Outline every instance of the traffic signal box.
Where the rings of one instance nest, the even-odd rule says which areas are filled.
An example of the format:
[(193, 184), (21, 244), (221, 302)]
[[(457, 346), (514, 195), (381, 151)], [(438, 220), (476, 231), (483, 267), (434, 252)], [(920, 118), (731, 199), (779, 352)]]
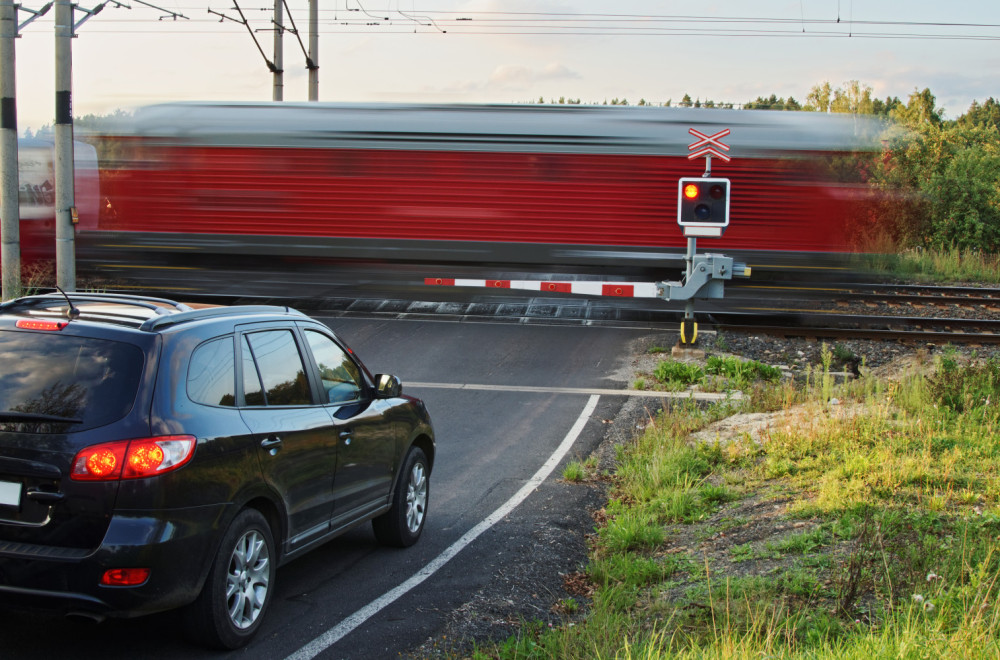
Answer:
[(683, 229), (685, 237), (720, 237), (729, 223), (730, 180), (726, 178), (697, 177), (679, 178), (678, 187), (678, 223)]

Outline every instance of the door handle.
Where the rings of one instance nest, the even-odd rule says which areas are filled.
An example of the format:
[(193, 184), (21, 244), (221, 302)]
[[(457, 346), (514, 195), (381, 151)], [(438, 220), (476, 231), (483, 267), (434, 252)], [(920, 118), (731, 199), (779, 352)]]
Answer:
[(280, 436), (270, 436), (261, 442), (261, 447), (266, 450), (272, 455), (275, 455), (282, 443)]
[(28, 488), (26, 492), (26, 497), (44, 504), (50, 505), (58, 503), (65, 499), (65, 494), (61, 492), (42, 491), (36, 488)]
[(339, 432), (339, 438), (343, 441), (345, 445), (351, 445), (352, 436), (352, 429), (344, 429)]

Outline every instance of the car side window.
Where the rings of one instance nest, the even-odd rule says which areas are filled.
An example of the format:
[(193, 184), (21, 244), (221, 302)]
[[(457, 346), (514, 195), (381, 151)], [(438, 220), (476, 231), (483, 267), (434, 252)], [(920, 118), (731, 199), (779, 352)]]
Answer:
[(229, 336), (212, 340), (197, 347), (192, 354), (189, 366), (187, 381), (188, 396), (193, 402), (215, 406), (235, 406), (235, 361), (233, 347), (233, 338)]
[(331, 403), (343, 403), (355, 401), (361, 397), (362, 381), (360, 370), (357, 365), (338, 344), (322, 333), (306, 330), (304, 334), (316, 361), (324, 392), (322, 399)]
[(266, 403), (264, 398), (263, 389), (247, 336), (244, 335), (242, 339), (242, 367), (244, 398), (246, 406), (262, 406)]
[[(244, 334), (245, 349), (243, 358), (244, 386), (244, 394), (248, 405), (307, 405), (313, 403), (304, 365), (292, 332), (288, 330), (269, 330)], [(258, 394), (262, 385), (263, 402)]]

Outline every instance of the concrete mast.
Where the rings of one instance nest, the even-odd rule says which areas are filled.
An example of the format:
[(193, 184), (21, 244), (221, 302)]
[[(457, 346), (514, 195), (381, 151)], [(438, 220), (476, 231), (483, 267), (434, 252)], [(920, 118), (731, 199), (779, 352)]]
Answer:
[(76, 291), (75, 255), (75, 209), (72, 98), (72, 40), (74, 33), (73, 5), (70, 0), (55, 0), (55, 91), (56, 99), (54, 132), (55, 144), (55, 204), (56, 268), (57, 284), (65, 291)]
[(309, 45), (308, 58), (311, 65), (308, 72), (308, 101), (318, 101), (318, 92), (319, 86), (318, 71), (319, 67), (318, 60), (318, 0), (309, 0)]
[(17, 35), (17, 10), (12, 0), (0, 0), (0, 263), (2, 267), (2, 298), (7, 301), (20, 293), (20, 272), (21, 268), (19, 234), (19, 186), (16, 108), (15, 39)]
[(283, 0), (274, 0), (274, 15), (273, 19), (275, 28), (274, 37), (274, 48), (273, 63), (274, 67), (273, 78), (273, 101), (279, 102), (283, 100), (283, 35), (284, 31), (283, 27)]

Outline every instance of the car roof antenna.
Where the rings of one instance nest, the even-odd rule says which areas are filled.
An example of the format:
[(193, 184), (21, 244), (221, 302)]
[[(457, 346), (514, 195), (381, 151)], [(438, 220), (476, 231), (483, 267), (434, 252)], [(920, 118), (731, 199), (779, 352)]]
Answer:
[(63, 289), (58, 286), (53, 286), (66, 300), (68, 304), (67, 318), (71, 320), (75, 319), (79, 317), (81, 313), (79, 309), (74, 306), (71, 300), (67, 294)]

